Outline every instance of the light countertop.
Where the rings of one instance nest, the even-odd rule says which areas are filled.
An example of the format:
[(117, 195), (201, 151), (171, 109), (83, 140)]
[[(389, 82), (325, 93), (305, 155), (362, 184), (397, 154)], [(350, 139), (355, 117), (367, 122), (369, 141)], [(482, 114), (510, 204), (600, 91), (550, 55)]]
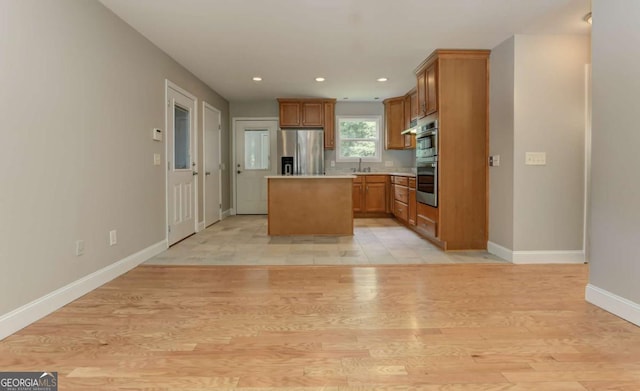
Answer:
[(279, 175), (265, 176), (265, 178), (270, 179), (351, 179), (355, 178), (355, 175), (347, 174), (342, 175), (286, 175), (288, 176), (283, 175)]
[(417, 175), (414, 173), (409, 173), (405, 172), (401, 173), (395, 172), (355, 172), (357, 173), (352, 173), (352, 175), (360, 176), (361, 175), (382, 175), (399, 176), (414, 177)]

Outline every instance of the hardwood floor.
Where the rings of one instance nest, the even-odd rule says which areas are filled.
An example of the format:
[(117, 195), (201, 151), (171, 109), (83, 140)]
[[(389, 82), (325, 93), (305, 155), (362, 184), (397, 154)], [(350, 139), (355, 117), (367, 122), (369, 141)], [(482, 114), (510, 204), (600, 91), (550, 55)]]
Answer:
[(587, 265), (541, 265), (521, 266), (496, 264), (457, 265), (373, 266), (350, 267), (344, 266), (141, 266), (0, 342), (0, 371), (59, 371), (60, 390), (295, 390), (405, 389), (421, 390), (640, 390), (640, 329), (584, 301)]

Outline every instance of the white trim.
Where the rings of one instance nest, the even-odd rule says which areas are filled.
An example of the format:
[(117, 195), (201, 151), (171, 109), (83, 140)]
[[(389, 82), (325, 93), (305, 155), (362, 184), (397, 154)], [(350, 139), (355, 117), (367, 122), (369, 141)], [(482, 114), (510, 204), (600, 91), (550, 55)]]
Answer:
[(514, 251), (497, 244), (489, 241), (487, 244), (487, 251), (492, 254), (515, 264), (579, 264), (585, 262), (585, 255), (584, 250), (566, 251)]
[(198, 223), (198, 227), (197, 231), (199, 232), (205, 229), (206, 228), (205, 223), (205, 221), (202, 221)]
[(348, 119), (355, 120), (359, 119), (364, 120), (368, 120), (375, 119), (376, 123), (378, 135), (376, 149), (376, 156), (366, 158), (362, 158), (362, 162), (382, 162), (383, 147), (386, 137), (386, 130), (383, 132), (382, 116), (378, 115), (336, 115), (336, 123), (335, 127), (336, 137), (336, 147), (335, 151), (336, 155), (336, 162), (347, 163), (359, 162), (360, 158), (343, 158), (340, 154), (340, 131), (339, 127), (340, 119)]
[(592, 105), (591, 68), (591, 64), (585, 64), (585, 130), (584, 173), (584, 195), (583, 226), (583, 249), (585, 253), (585, 260), (588, 260), (589, 251), (588, 253), (590, 234), (590, 216), (589, 205), (590, 201), (591, 163), (592, 139), (592, 125), (591, 121), (592, 113), (591, 109)]
[(585, 291), (585, 297), (586, 301), (595, 305), (640, 327), (640, 304), (636, 303), (591, 284), (587, 284)]
[(231, 215), (236, 215), (236, 205), (237, 207), (236, 192), (237, 183), (236, 178), (237, 167), (236, 154), (236, 130), (238, 121), (276, 121), (276, 126), (279, 130), (279, 117), (233, 117), (231, 120), (232, 126), (231, 133), (230, 137), (232, 142), (231, 151), (231, 155), (232, 169), (230, 172), (231, 182), (231, 206), (230, 211)]
[(235, 211), (233, 209), (229, 209), (227, 210), (222, 212), (221, 219), (222, 220), (226, 218), (232, 216), (230, 215), (235, 215)]
[(489, 241), (487, 244), (487, 251), (490, 253), (510, 262), (513, 262), (513, 251), (509, 249), (499, 245), (493, 242)]
[(154, 256), (159, 254), (168, 248), (167, 241), (163, 240), (108, 266), (101, 269), (41, 297), (6, 314), (0, 316), (0, 340), (1, 340), (84, 295), (125, 273)]
[(220, 207), (217, 221), (207, 222), (206, 219), (206, 183), (207, 179), (206, 172), (206, 153), (204, 153), (204, 148), (206, 145), (206, 134), (205, 111), (207, 108), (218, 113), (218, 122), (219, 126), (218, 133), (218, 160), (217, 164), (218, 174), (218, 179), (219, 201), (221, 206), (222, 200), (222, 171), (221, 167), (222, 163), (222, 152), (221, 148), (222, 140), (222, 112), (218, 109), (207, 102), (203, 100), (202, 116), (203, 115), (202, 125), (203, 163), (203, 170), (205, 170), (203, 180), (203, 223), (206, 226), (210, 225), (218, 221), (222, 220), (222, 208)]
[[(193, 101), (194, 109), (192, 125), (193, 129), (193, 134), (197, 137), (193, 137), (193, 149), (192, 160), (196, 165), (192, 167), (192, 170), (198, 171), (197, 159), (198, 159), (198, 108), (198, 101), (197, 97), (168, 79), (165, 79), (165, 96), (163, 104), (165, 109), (165, 135), (168, 135), (168, 124), (167, 120), (169, 96), (168, 92), (169, 88), (187, 97)], [(169, 155), (168, 146), (168, 142), (165, 141), (165, 222), (164, 226), (165, 234), (165, 240), (169, 243), (169, 196), (168, 181), (169, 171), (167, 167), (167, 163)], [(198, 195), (199, 191), (197, 177), (194, 181), (194, 232), (198, 232)]]

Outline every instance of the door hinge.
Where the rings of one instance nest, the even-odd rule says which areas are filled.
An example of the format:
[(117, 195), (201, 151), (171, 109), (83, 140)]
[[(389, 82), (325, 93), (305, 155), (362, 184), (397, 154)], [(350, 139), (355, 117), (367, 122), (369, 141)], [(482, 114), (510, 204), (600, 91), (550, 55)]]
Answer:
[(222, 208), (222, 204), (219, 204), (219, 208), (221, 209)]

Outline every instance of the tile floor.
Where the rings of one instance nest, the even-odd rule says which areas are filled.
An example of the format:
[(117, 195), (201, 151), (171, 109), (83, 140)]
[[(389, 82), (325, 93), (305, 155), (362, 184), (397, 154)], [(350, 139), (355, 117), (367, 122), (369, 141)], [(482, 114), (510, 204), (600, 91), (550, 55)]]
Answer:
[(507, 262), (484, 251), (478, 251), (445, 253), (410, 230), (404, 227), (391, 218), (355, 219), (355, 236), (299, 236), (271, 237), (267, 235), (267, 216), (244, 215), (230, 217), (174, 245), (166, 251), (147, 261), (146, 264), (179, 265), (367, 265), (478, 263), (505, 263)]

